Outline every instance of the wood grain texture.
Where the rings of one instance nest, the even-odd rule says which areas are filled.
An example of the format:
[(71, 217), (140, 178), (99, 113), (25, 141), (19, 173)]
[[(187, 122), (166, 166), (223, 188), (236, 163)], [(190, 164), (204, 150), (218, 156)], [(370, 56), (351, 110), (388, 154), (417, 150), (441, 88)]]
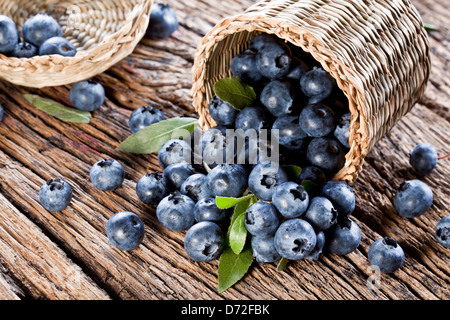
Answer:
[[(179, 30), (170, 38), (162, 40), (144, 38), (131, 56), (95, 78), (104, 85), (107, 97), (104, 105), (94, 113), (90, 124), (73, 124), (61, 122), (36, 109), (25, 100), (23, 93), (34, 93), (68, 104), (69, 86), (39, 89), (31, 89), (0, 81), (0, 102), (5, 108), (5, 116), (0, 125), (0, 288), (1, 299), (231, 299), (422, 299), (433, 300), (450, 298), (450, 252), (434, 241), (434, 227), (440, 218), (449, 215), (450, 159), (440, 161), (435, 172), (426, 177), (419, 177), (431, 186), (434, 194), (433, 205), (425, 215), (413, 220), (402, 218), (395, 213), (392, 202), (396, 187), (404, 180), (418, 177), (408, 163), (408, 153), (418, 143), (427, 141), (434, 144), (441, 155), (450, 152), (450, 71), (450, 36), (448, 25), (450, 19), (445, 0), (413, 2), (425, 20), (438, 26), (440, 30), (429, 32), (432, 50), (432, 76), (424, 97), (375, 147), (366, 159), (363, 170), (355, 185), (357, 204), (353, 217), (362, 229), (362, 240), (358, 249), (347, 256), (327, 254), (316, 262), (300, 261), (290, 263), (284, 272), (277, 272), (275, 264), (253, 265), (250, 272), (235, 286), (221, 294), (217, 292), (217, 260), (210, 263), (197, 263), (189, 259), (183, 248), (184, 233), (168, 231), (157, 222), (154, 206), (145, 205), (136, 197), (135, 186), (139, 178), (147, 172), (161, 171), (155, 154), (137, 156), (115, 151), (116, 147), (129, 135), (128, 118), (133, 110), (145, 104), (162, 109), (168, 117), (184, 114), (196, 117), (190, 96), (191, 82), (190, 74), (195, 48), (202, 36), (222, 18), (239, 13), (251, 4), (251, 0), (231, 0), (225, 5), (218, 1), (172, 1), (167, 1), (175, 9), (181, 24)], [(379, 289), (369, 287), (367, 282), (373, 274), (366, 257), (370, 243), (384, 236), (395, 237), (406, 252), (405, 266), (391, 275), (381, 274)], [(142, 246), (130, 252), (119, 251), (108, 244), (105, 231), (106, 222), (113, 213), (126, 210), (136, 212), (145, 223), (145, 236)], [(100, 192), (89, 184), (89, 169), (94, 162), (107, 157), (115, 158), (124, 165), (126, 172), (125, 185), (113, 192)], [(56, 213), (45, 210), (38, 201), (38, 190), (46, 179), (62, 176), (72, 187), (74, 194), (71, 204), (66, 210)], [(83, 284), (82, 291), (68, 280), (75, 273)]]

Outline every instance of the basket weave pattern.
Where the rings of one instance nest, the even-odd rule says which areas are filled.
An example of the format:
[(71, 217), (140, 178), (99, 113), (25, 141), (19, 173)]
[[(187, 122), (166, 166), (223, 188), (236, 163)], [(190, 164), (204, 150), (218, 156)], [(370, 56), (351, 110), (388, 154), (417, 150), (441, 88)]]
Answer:
[(430, 68), (429, 42), (420, 17), (416, 10), (408, 0), (317, 0), (313, 1), (299, 0), (264, 0), (258, 2), (239, 15), (222, 20), (202, 39), (197, 48), (192, 75), (194, 80), (192, 91), (194, 106), (200, 117), (200, 124), (205, 130), (215, 125), (208, 112), (208, 102), (214, 94), (214, 83), (221, 78), (231, 76), (230, 65), (232, 57), (244, 51), (249, 41), (258, 34), (263, 33), (273, 34), (301, 48), (312, 55), (336, 80), (338, 86), (347, 96), (352, 117), (350, 127), (350, 150), (347, 154), (345, 166), (333, 178), (353, 183), (361, 170), (365, 157), (377, 141), (381, 138), (410, 110), (423, 94), (429, 76)]
[(144, 35), (148, 26), (152, 0), (70, 0), (66, 1), (48, 0), (37, 0), (33, 1), (25, 0), (0, 0), (0, 13), (11, 17), (16, 23), (20, 32), (25, 21), (30, 17), (38, 13), (47, 13), (51, 15), (58, 21), (62, 28), (64, 37), (74, 44), (78, 51), (76, 57), (65, 57), (56, 55), (48, 56), (37, 56), (26, 59), (10, 58), (0, 54), (0, 76), (9, 81), (16, 84), (31, 87), (57, 86), (72, 83), (90, 78), (106, 70), (113, 65), (130, 54)]

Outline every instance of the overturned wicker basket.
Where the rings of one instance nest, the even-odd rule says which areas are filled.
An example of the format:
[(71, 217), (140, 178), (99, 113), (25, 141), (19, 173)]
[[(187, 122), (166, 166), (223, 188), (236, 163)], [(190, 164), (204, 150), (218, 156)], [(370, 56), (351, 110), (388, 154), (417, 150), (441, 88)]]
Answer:
[(30, 17), (38, 13), (43, 12), (50, 14), (59, 22), (62, 27), (64, 36), (76, 46), (78, 51), (76, 57), (64, 57), (56, 55), (48, 56), (37, 56), (30, 58), (10, 58), (0, 54), (0, 76), (12, 83), (29, 87), (41, 87), (63, 85), (87, 79), (99, 74), (130, 54), (144, 35), (148, 26), (152, 0), (68, 0), (64, 1), (52, 0), (0, 0), (0, 14), (6, 15), (12, 18), (16, 23), (20, 32), (24, 22)]
[(230, 76), (230, 64), (232, 57), (244, 51), (252, 38), (261, 33), (272, 34), (301, 48), (312, 55), (336, 80), (339, 87), (347, 97), (352, 115), (350, 130), (350, 149), (346, 156), (345, 166), (333, 178), (353, 183), (361, 170), (365, 157), (376, 142), (386, 134), (413, 106), (421, 97), (425, 89), (430, 69), (429, 42), (420, 16), (409, 0), (318, 0), (314, 1), (298, 0), (264, 0), (256, 3), (242, 14), (222, 20), (202, 39), (197, 48), (193, 70), (193, 86), (192, 91), (194, 106), (200, 117), (200, 125), (205, 129), (216, 125), (208, 113), (208, 102), (214, 94), (214, 83), (219, 79)]

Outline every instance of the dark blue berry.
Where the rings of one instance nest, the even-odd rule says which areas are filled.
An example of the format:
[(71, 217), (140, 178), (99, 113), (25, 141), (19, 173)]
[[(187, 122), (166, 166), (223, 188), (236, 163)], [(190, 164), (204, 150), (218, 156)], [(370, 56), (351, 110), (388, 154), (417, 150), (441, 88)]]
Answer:
[(437, 224), (435, 228), (435, 236), (436, 240), (440, 243), (446, 248), (450, 248), (450, 216), (445, 216), (447, 217), (442, 218)]
[(135, 133), (144, 128), (164, 120), (165, 118), (163, 112), (153, 107), (149, 106), (143, 106), (134, 110), (131, 114), (129, 120), (129, 127), (132, 133)]
[(271, 263), (277, 261), (281, 259), (281, 255), (276, 251), (274, 244), (274, 236), (267, 237), (251, 236), (251, 245), (253, 253), (253, 256), (258, 263)]
[(359, 227), (356, 222), (351, 219), (347, 217), (338, 217), (337, 223), (332, 227), (328, 230), (326, 234), (327, 242), (326, 246), (330, 252), (341, 255), (345, 255), (350, 253), (355, 250), (359, 246), (361, 239), (361, 231)]
[(50, 211), (59, 211), (63, 210), (67, 207), (71, 200), (72, 196), (72, 190), (69, 184), (60, 178), (48, 180), (45, 184), (43, 184), (39, 192), (39, 200), (43, 207)]
[(260, 73), (264, 77), (273, 80), (278, 79), (286, 75), (290, 71), (291, 58), (289, 54), (285, 48), (277, 43), (273, 42), (267, 42), (263, 47), (257, 54), (257, 66)]
[(312, 97), (317, 100), (322, 100), (328, 98), (331, 94), (334, 88), (334, 83), (333, 79), (329, 76), (327, 72), (321, 68), (317, 67), (313, 67), (313, 69), (307, 72), (301, 77), (300, 81), (300, 85), (302, 90), (308, 97)]
[[(205, 131), (201, 136), (199, 145), (200, 145), (202, 157), (202, 161), (206, 164), (211, 168), (213, 168), (219, 164), (221, 164), (234, 161), (235, 151), (231, 142), (227, 138), (226, 127), (219, 125), (220, 126), (213, 127)], [(228, 155), (229, 159), (226, 159)]]
[(115, 214), (108, 220), (106, 228), (107, 235), (109, 243), (110, 244), (121, 250), (128, 251), (132, 250), (136, 248), (141, 244), (144, 237), (144, 225), (139, 216), (134, 213), (130, 212), (120, 212)]
[(316, 246), (317, 238), (313, 227), (306, 221), (302, 219), (296, 218), (287, 220), (281, 223), (275, 234), (274, 241), (274, 245), (278, 253), (283, 257), (290, 260), (299, 260), (304, 258), (312, 252)]
[(212, 96), (214, 97), (210, 100), (209, 107), (209, 112), (214, 121), (219, 125), (229, 125), (234, 124), (238, 111), (238, 110), (234, 108), (231, 104), (220, 99), (216, 96)]
[(164, 143), (161, 147), (158, 153), (158, 161), (161, 167), (164, 169), (169, 165), (175, 163), (186, 162), (191, 163), (192, 151), (191, 147), (186, 141), (178, 139), (171, 139)]
[(250, 129), (255, 130), (258, 134), (262, 129), (266, 129), (268, 126), (268, 118), (266, 113), (264, 109), (260, 107), (255, 106), (251, 106), (243, 109), (237, 114), (235, 122), (235, 129), (242, 129), (245, 133), (245, 131)]
[(78, 109), (83, 111), (87, 111), (91, 112), (97, 110), (103, 103), (105, 98), (105, 94), (104, 87), (99, 83), (93, 80), (85, 80), (72, 84), (69, 95), (70, 100), (73, 106)]
[(435, 168), (438, 161), (438, 157), (436, 149), (432, 144), (428, 143), (422, 143), (417, 145), (414, 149), (410, 154), (410, 164), (419, 174), (423, 175), (427, 175), (431, 173)]
[(310, 164), (318, 167), (330, 173), (335, 173), (343, 167), (345, 163), (345, 154), (344, 147), (340, 142), (333, 138), (320, 137), (318, 138), (314, 138), (309, 144), (307, 150), (307, 158)]
[(188, 177), (182, 184), (180, 189), (181, 193), (187, 195), (196, 202), (201, 199), (206, 198), (211, 198), (211, 191), (209, 188), (207, 179), (206, 175), (201, 173), (197, 173)]
[(279, 225), (278, 213), (276, 209), (271, 203), (265, 202), (260, 201), (253, 204), (248, 208), (245, 214), (245, 225), (247, 230), (251, 235), (261, 237), (268, 237), (274, 235)]
[(183, 231), (189, 229), (195, 222), (194, 212), (195, 202), (191, 198), (186, 195), (182, 194), (178, 191), (175, 192), (162, 199), (158, 205), (156, 209), (156, 213), (158, 221), (165, 227), (170, 230), (175, 231)]
[(10, 18), (4, 15), (0, 15), (0, 54), (7, 54), (11, 53), (19, 42), (19, 34), (15, 22)]
[(347, 182), (343, 181), (333, 181), (335, 180), (326, 182), (321, 191), (322, 196), (330, 200), (340, 215), (347, 216), (351, 214), (354, 210), (356, 205), (356, 199), (353, 187), (350, 186)]
[(328, 135), (334, 131), (336, 127), (335, 120), (335, 115), (332, 109), (324, 104), (313, 104), (305, 107), (301, 112), (299, 118), (299, 123), (302, 128), (309, 136), (314, 137), (323, 137)]
[(2, 121), (4, 113), (4, 110), (2, 105), (0, 105), (0, 123)]
[(271, 201), (276, 186), (288, 181), (288, 176), (282, 167), (278, 164), (274, 162), (267, 162), (263, 163), (260, 163), (255, 166), (251, 172), (248, 179), (248, 185), (251, 191), (258, 199), (267, 201)]
[(304, 132), (299, 124), (299, 120), (298, 116), (285, 115), (277, 118), (273, 124), (272, 130), (278, 130), (279, 138), (279, 144), (285, 147), (289, 150), (303, 150), (308, 140), (307, 139), (308, 135)]
[(156, 3), (152, 5), (149, 24), (146, 33), (146, 35), (160, 38), (169, 37), (177, 30), (179, 25), (177, 17), (174, 10), (168, 4)]
[(123, 166), (117, 161), (113, 159), (105, 159), (97, 162), (91, 167), (89, 175), (91, 183), (100, 190), (105, 191), (113, 191), (121, 186), (124, 180), (125, 175), (125, 171)]
[(73, 57), (76, 55), (77, 51), (76, 47), (72, 43), (66, 39), (62, 37), (52, 37), (44, 42), (39, 48), (39, 56), (48, 55), (59, 55), (67, 57)]
[(345, 113), (340, 119), (334, 131), (334, 135), (337, 140), (343, 145), (347, 148), (350, 148), (349, 140), (350, 130), (351, 113)]
[(200, 262), (205, 262), (213, 260), (219, 257), (225, 248), (225, 236), (221, 228), (216, 223), (209, 221), (202, 221), (193, 225), (186, 233), (184, 241), (184, 247), (188, 256), (195, 261)]
[(272, 203), (281, 215), (286, 218), (297, 218), (303, 215), (306, 211), (309, 205), (309, 196), (304, 187), (293, 182), (285, 182), (276, 186), (274, 190), (272, 197)]
[(219, 224), (224, 222), (231, 217), (229, 217), (230, 211), (226, 209), (220, 209), (216, 204), (215, 198), (205, 198), (198, 200), (194, 208), (194, 214), (196, 221), (200, 222), (201, 221), (211, 221)]
[(34, 56), (38, 55), (38, 51), (37, 47), (30, 43), (26, 42), (19, 42), (11, 53), (11, 56), (19, 58), (30, 58)]
[(299, 177), (297, 182), (300, 184), (301, 183), (306, 180), (311, 181), (316, 184), (316, 185), (321, 186), (325, 184), (327, 180), (325, 173), (319, 168), (315, 166), (305, 166), (304, 168), (303, 166)]
[(305, 258), (309, 260), (309, 261), (318, 260), (320, 255), (322, 254), (326, 239), (325, 235), (323, 231), (319, 231), (316, 235), (316, 245), (315, 247)]
[(291, 91), (292, 88), (290, 82), (287, 81), (273, 80), (266, 85), (262, 91), (260, 97), (260, 101), (273, 116), (278, 117), (291, 114), (294, 110), (293, 103), (294, 100)]
[(320, 231), (327, 230), (335, 224), (337, 220), (337, 212), (332, 203), (328, 199), (323, 197), (318, 196), (311, 199), (309, 207), (306, 212), (304, 217), (315, 229)]
[(180, 189), (183, 183), (191, 176), (195, 173), (195, 170), (191, 164), (184, 162), (180, 163), (175, 163), (168, 166), (164, 170), (164, 175), (167, 180), (172, 188), (176, 189)]
[(394, 200), (394, 206), (397, 212), (402, 216), (408, 218), (414, 218), (419, 216), (425, 213), (431, 205), (433, 201), (433, 194), (431, 188), (425, 183), (416, 179), (412, 179), (414, 180), (404, 181), (397, 190)]
[(403, 264), (405, 257), (404, 251), (400, 246), (394, 238), (386, 237), (373, 242), (369, 248), (368, 254), (368, 258), (371, 265), (379, 267), (381, 272), (386, 273), (391, 273), (395, 271), (400, 268)]
[(267, 44), (275, 43), (274, 39), (268, 35), (266, 34), (261, 34), (250, 40), (248, 47), (248, 50), (254, 53), (260, 52)]
[(247, 84), (251, 86), (258, 84), (261, 80), (262, 76), (257, 67), (256, 54), (251, 52), (244, 52), (233, 57), (230, 65), (230, 69), (233, 75), (239, 78), (242, 82)]
[(240, 197), (244, 193), (247, 188), (247, 184), (248, 174), (244, 166), (239, 164), (220, 164), (211, 170), (207, 175), (207, 184), (210, 191), (213, 197), (219, 196), (224, 197)]
[(47, 40), (54, 37), (62, 37), (63, 33), (61, 27), (55, 19), (49, 15), (44, 13), (40, 13), (26, 20), (23, 26), (22, 30), (22, 34), (25, 41), (31, 43), (37, 47), (40, 47)]
[(136, 192), (139, 199), (143, 202), (147, 204), (153, 205), (157, 205), (163, 198), (169, 195), (170, 191), (166, 177), (162, 173), (156, 172), (147, 173), (139, 179), (136, 185)]

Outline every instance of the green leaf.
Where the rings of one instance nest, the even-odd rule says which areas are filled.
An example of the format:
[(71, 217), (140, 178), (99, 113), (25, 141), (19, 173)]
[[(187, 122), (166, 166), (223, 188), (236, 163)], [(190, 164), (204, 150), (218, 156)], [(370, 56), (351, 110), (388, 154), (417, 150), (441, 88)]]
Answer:
[(117, 150), (123, 151), (135, 154), (150, 154), (158, 151), (164, 143), (171, 139), (178, 139), (181, 135), (184, 139), (187, 134), (191, 134), (198, 125), (198, 120), (194, 118), (184, 117), (177, 117), (165, 120), (153, 124), (140, 130), (136, 133), (130, 136), (117, 147)]
[(256, 99), (256, 94), (253, 88), (245, 84), (237, 77), (230, 77), (219, 80), (215, 83), (214, 88), (215, 93), (218, 98), (231, 104), (235, 109), (240, 110), (253, 104)]
[(305, 189), (308, 194), (314, 194), (319, 191), (319, 185), (310, 180), (303, 180), (301, 183), (301, 184)]
[(438, 29), (438, 27), (434, 25), (426, 23), (424, 23), (423, 26), (426, 30), (433, 31), (439, 30)]
[(283, 257), (282, 257), (278, 263), (277, 267), (277, 271), (283, 271), (286, 267), (289, 261), (289, 260)]
[(229, 240), (228, 238), (229, 245), (235, 254), (240, 254), (243, 249), (245, 245), (247, 237), (247, 230), (245, 224), (245, 210), (243, 214), (242, 212), (229, 227)]
[(234, 206), (243, 201), (248, 200), (255, 197), (253, 194), (251, 194), (238, 198), (228, 197), (224, 197), (216, 196), (216, 205), (221, 209), (228, 209)]
[(223, 292), (232, 286), (242, 278), (246, 274), (254, 259), (252, 250), (250, 246), (246, 246), (241, 252), (240, 254), (235, 254), (231, 248), (227, 247), (222, 254), (219, 261), (218, 272), (218, 289), (219, 293)]
[(91, 113), (86, 111), (82, 111), (77, 109), (65, 106), (51, 99), (44, 98), (37, 95), (29, 94), (24, 94), (25, 99), (32, 104), (37, 108), (42, 111), (60, 120), (68, 122), (81, 123), (89, 123), (91, 118)]
[(294, 165), (287, 165), (283, 166), (284, 171), (286, 172), (289, 178), (289, 180), (293, 181), (297, 180), (301, 173), (302, 169), (301, 167)]

